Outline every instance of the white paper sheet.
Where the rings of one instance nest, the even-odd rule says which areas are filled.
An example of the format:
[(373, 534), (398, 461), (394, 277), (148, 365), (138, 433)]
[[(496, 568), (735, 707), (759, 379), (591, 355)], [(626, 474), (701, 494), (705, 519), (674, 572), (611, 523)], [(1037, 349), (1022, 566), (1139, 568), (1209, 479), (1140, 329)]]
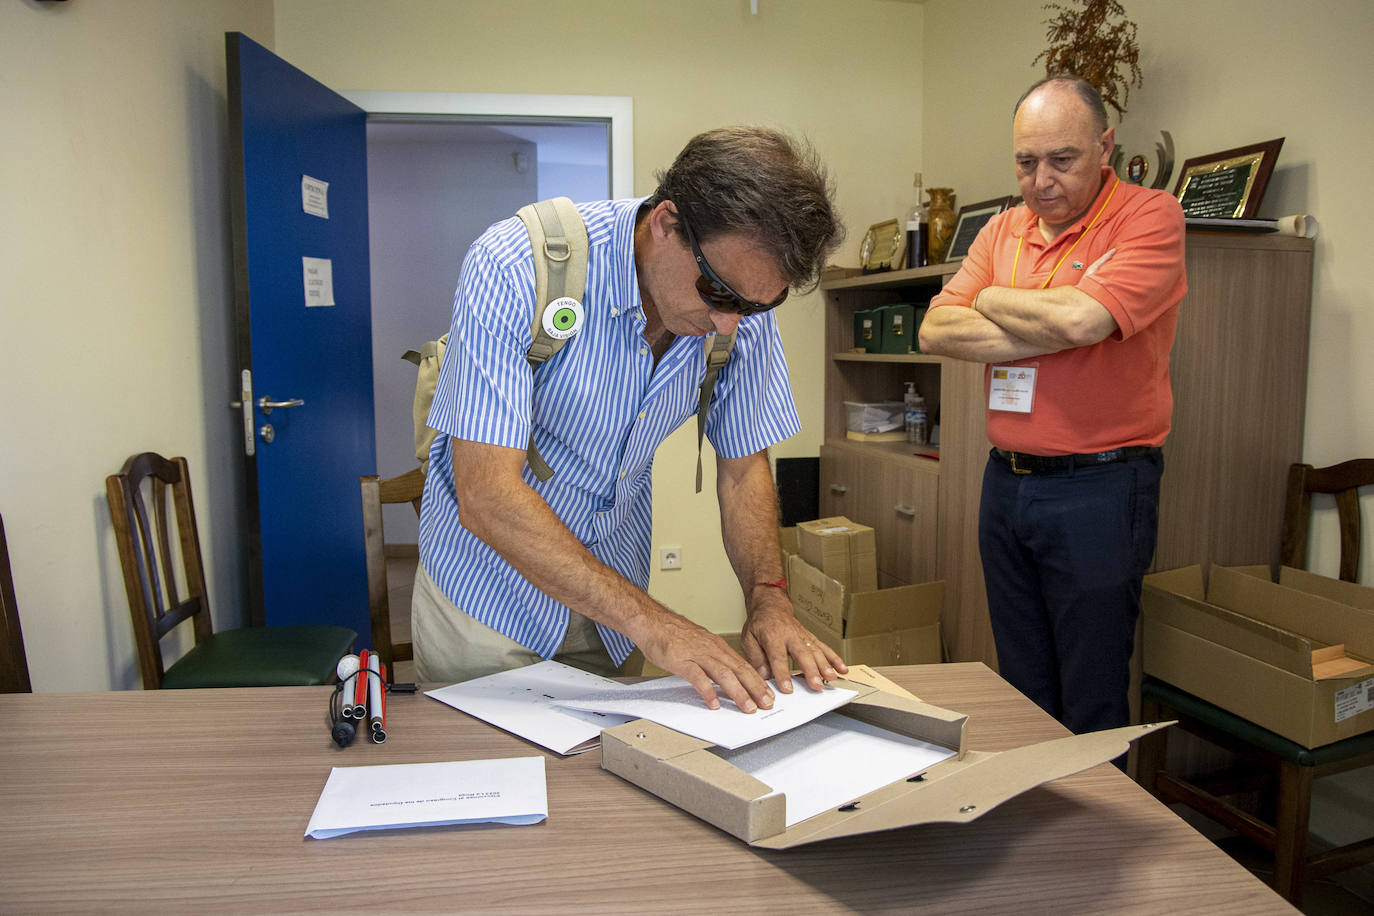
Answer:
[(502, 672), (428, 691), (426, 695), (562, 755), (577, 754), (598, 746), (601, 730), (632, 720), (633, 716), (604, 714), (561, 708), (555, 705), (561, 700), (586, 694), (625, 688), (617, 682), (554, 661), (545, 661), (534, 665)]
[(956, 751), (887, 731), (837, 713), (826, 715), (810, 723), (739, 750), (715, 749), (717, 755), (786, 796), (786, 824), (787, 828), (824, 811), (837, 808), (897, 780), (909, 777), (955, 755)]
[(333, 768), (307, 827), (305, 836), (321, 840), (360, 831), (491, 822), (525, 826), (545, 820), (548, 813), (544, 760), (541, 756), (494, 760)]
[(694, 688), (680, 677), (668, 677), (633, 685), (617, 685), (610, 689), (558, 701), (564, 707), (648, 719), (683, 733), (708, 741), (722, 748), (737, 748), (797, 727), (847, 703), (858, 695), (855, 691), (829, 686), (813, 692), (801, 677), (793, 676), (793, 692), (787, 695), (775, 689), (774, 708), (749, 714), (742, 712), (734, 703), (723, 697), (719, 710), (708, 709)]

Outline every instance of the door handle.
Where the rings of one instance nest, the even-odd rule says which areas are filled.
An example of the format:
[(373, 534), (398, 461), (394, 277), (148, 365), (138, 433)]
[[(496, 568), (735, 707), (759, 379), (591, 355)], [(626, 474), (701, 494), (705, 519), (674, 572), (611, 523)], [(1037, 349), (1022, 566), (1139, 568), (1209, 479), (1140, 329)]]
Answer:
[(916, 514), (916, 509), (899, 504), (895, 504), (893, 508), (897, 514), (907, 517), (914, 518)]
[(847, 492), (847, 486), (842, 484), (832, 483), (830, 487), (831, 492), (838, 494), (843, 494)]
[(304, 406), (304, 400), (299, 398), (294, 398), (282, 400), (272, 400), (270, 396), (262, 396), (256, 401), (257, 405), (265, 414), (269, 413), (274, 409), (283, 409)]

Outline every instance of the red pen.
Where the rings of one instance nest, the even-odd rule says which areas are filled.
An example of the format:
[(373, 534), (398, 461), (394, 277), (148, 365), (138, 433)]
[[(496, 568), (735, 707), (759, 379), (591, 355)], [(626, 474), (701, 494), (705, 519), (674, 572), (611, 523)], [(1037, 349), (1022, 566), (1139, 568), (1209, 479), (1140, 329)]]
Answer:
[(372, 679), (372, 675), (368, 674), (370, 653), (366, 648), (359, 652), (360, 670), (353, 700), (353, 713), (355, 719), (361, 721), (367, 718), (367, 703), (369, 683)]

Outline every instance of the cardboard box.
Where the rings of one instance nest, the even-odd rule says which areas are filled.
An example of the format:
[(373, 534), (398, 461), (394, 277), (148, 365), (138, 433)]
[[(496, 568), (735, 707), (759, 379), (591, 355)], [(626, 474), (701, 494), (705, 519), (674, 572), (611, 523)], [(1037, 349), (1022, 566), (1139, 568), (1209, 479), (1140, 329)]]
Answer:
[(943, 660), (940, 622), (944, 583), (940, 581), (880, 590), (851, 591), (798, 556), (790, 559), (788, 571), (789, 592), (797, 619), (839, 653), (846, 664), (890, 665), (939, 663)]
[(1133, 726), (1058, 739), (998, 753), (968, 751), (964, 745), (967, 716), (854, 682), (836, 682), (861, 695), (837, 711), (843, 715), (957, 751), (955, 757), (786, 828), (786, 796), (712, 752), (713, 745), (644, 719), (602, 731), (602, 767), (758, 848), (785, 849), (823, 840), (928, 823), (969, 823), (1011, 798), (1042, 784), (1107, 762), (1127, 750), (1131, 741), (1160, 726)]
[(808, 563), (854, 592), (876, 591), (877, 584), (875, 535), (871, 527), (855, 523), (842, 516), (825, 518), (799, 523), (798, 528), (799, 555)]
[(1374, 609), (1374, 590), (1284, 568), (1278, 585), (1270, 581), (1268, 567), (1212, 567), (1205, 594), (1200, 566), (1147, 575), (1142, 599), (1144, 672), (1217, 705), (1310, 749), (1374, 730)]

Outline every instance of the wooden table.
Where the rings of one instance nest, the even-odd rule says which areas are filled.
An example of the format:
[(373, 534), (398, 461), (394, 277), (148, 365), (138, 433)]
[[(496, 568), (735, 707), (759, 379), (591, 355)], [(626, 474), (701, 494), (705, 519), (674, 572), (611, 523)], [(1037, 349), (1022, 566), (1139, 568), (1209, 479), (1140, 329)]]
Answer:
[[(326, 687), (0, 696), (0, 719), (6, 727), (0, 754), (0, 911), (301, 911), (660, 912), (870, 912), (924, 907), (931, 912), (1294, 912), (1284, 901), (1109, 764), (1029, 792), (968, 825), (936, 825), (837, 840), (782, 852), (756, 850), (599, 768), (599, 751), (562, 759), (421, 695), (388, 700), (388, 743), (336, 749), (327, 738)], [(302, 836), (331, 766), (495, 758), (546, 755), (550, 819), (536, 827), (473, 826), (362, 833), (321, 842)], [(1065, 731), (980, 663), (879, 669), (925, 700), (970, 715), (968, 747), (995, 750), (1060, 736)]]

